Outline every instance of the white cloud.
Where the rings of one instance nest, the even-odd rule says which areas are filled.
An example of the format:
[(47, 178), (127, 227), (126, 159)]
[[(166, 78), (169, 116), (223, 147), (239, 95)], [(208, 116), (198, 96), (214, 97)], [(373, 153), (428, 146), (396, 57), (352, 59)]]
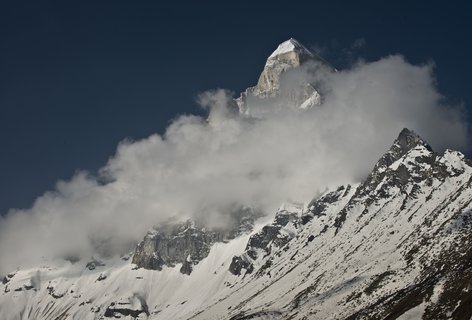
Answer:
[(136, 142), (125, 141), (119, 145), (116, 154), (101, 171), (99, 179), (80, 172), (69, 181), (58, 183), (55, 191), (46, 193), (36, 201), (31, 209), (12, 211), (0, 221), (0, 274), (18, 266), (37, 261), (42, 256), (55, 256), (70, 253), (89, 255), (99, 249), (114, 252), (133, 247), (152, 225), (173, 217), (207, 216), (216, 225), (226, 222), (229, 209), (235, 204), (252, 205), (270, 213), (285, 200), (307, 202), (319, 192), (336, 185), (358, 181), (366, 175), (403, 127), (413, 129), (427, 140), (438, 150), (448, 147), (464, 150), (469, 146), (467, 127), (460, 108), (442, 105), (442, 96), (435, 89), (432, 65), (413, 66), (399, 56), (390, 56), (375, 62), (357, 64), (350, 70), (322, 76), (326, 94), (323, 106), (302, 112), (277, 108), (256, 120), (237, 116), (228, 91), (218, 90), (202, 94), (198, 99), (209, 111), (208, 120), (195, 116), (181, 116), (170, 125), (163, 136), (154, 135)]

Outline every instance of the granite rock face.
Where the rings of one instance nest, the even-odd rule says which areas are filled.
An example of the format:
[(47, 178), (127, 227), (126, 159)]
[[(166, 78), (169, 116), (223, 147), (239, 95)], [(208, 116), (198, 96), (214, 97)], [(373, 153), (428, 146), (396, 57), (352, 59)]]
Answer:
[(307, 109), (321, 104), (322, 98), (315, 82), (308, 75), (308, 69), (311, 73), (322, 72), (334, 72), (335, 70), (325, 61), (320, 57), (305, 47), (296, 40), (292, 38), (279, 45), (277, 49), (269, 56), (262, 72), (256, 85), (247, 89), (241, 95), (236, 101), (241, 114), (256, 116), (264, 112), (264, 108), (276, 108)]

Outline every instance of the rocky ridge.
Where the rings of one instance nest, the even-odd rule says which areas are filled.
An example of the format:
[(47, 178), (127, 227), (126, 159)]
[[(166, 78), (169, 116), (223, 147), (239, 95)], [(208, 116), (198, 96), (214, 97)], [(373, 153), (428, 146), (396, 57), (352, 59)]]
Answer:
[(237, 218), (232, 228), (220, 229), (210, 229), (194, 221), (189, 220), (184, 222), (170, 223), (159, 226), (150, 231), (137, 246), (132, 258), (132, 262), (139, 268), (143, 268), (153, 270), (162, 270), (163, 266), (172, 267), (181, 263), (180, 272), (189, 275), (192, 271), (193, 266), (197, 264), (203, 259), (207, 257), (213, 244), (220, 242), (225, 242), (252, 231), (255, 219), (261, 215), (250, 208), (242, 208), (235, 217)]
[[(366, 180), (358, 186), (342, 186), (311, 202), (308, 209), (299, 216), (299, 232), (277, 251), (270, 255), (259, 257), (259, 269), (246, 268), (247, 284), (257, 280), (265, 283), (254, 295), (237, 306), (233, 319), (263, 318), (264, 313), (278, 311), (270, 316), (275, 319), (378, 319), (469, 319), (472, 315), (471, 301), (472, 249), (471, 235), (472, 219), (472, 172), (471, 163), (459, 152), (448, 150), (443, 154), (438, 154), (414, 132), (404, 129), (388, 152), (384, 154)], [(269, 298), (261, 297), (266, 291)]]

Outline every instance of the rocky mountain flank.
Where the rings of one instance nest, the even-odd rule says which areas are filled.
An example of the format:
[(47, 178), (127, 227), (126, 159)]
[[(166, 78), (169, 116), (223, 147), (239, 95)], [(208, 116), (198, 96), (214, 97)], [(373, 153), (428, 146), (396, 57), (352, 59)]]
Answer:
[(236, 237), (249, 232), (253, 229), (255, 219), (261, 215), (250, 208), (245, 207), (232, 215), (236, 218), (232, 225), (232, 228), (216, 229), (208, 229), (204, 224), (200, 224), (190, 220), (184, 222), (170, 223), (156, 227), (146, 235), (142, 241), (137, 246), (132, 258), (132, 262), (139, 268), (143, 268), (153, 270), (162, 270), (163, 266), (172, 267), (181, 263), (180, 272), (189, 275), (192, 271), (193, 266), (197, 264), (203, 259), (207, 257), (213, 244), (220, 242), (227, 242)]
[[(205, 227), (204, 223), (188, 221), (165, 224), (153, 228), (129, 255), (121, 257), (94, 257), (87, 259), (45, 259), (40, 265), (19, 268), (6, 275), (0, 285), (0, 319), (10, 320), (37, 319), (209, 319), (241, 320), (246, 319), (452, 319), (469, 320), (472, 316), (472, 163), (459, 152), (450, 150), (438, 154), (416, 132), (404, 128), (390, 148), (378, 161), (363, 182), (340, 186), (315, 197), (308, 205), (286, 204), (281, 206), (270, 223), (260, 223), (259, 214), (251, 208), (239, 207), (232, 227), (223, 229)], [(259, 83), (238, 100), (242, 115), (253, 115), (260, 103), (283, 96), (284, 81), (293, 69), (294, 75), (318, 58), (291, 38), (282, 44), (269, 58)], [(298, 101), (321, 95), (315, 90)], [(293, 105), (299, 113), (301, 106), (298, 102)], [(288, 81), (296, 88), (301, 82)], [(259, 99), (252, 105), (249, 96)]]
[[(294, 215), (280, 223), (278, 216), (273, 223), (251, 237), (243, 254), (233, 258), (230, 271), (247, 279), (247, 287), (260, 280), (261, 285), (253, 294), (231, 309), (235, 313), (230, 319), (259, 319), (268, 318), (283, 319), (470, 319), (472, 315), (472, 211), (472, 164), (459, 152), (448, 150), (443, 154), (438, 154), (414, 132), (404, 129), (388, 152), (383, 155), (365, 181), (357, 186), (346, 185), (313, 200), (306, 211), (298, 216)], [(288, 219), (293, 231), (289, 237), (271, 231), (276, 226), (286, 226)], [(270, 241), (265, 240), (268, 234), (273, 234)]]
[(126, 259), (94, 261), (93, 265), (82, 261), (45, 264), (31, 269), (17, 270), (7, 275), (0, 286), (1, 319), (103, 319), (108, 317), (132, 319), (455, 319), (470, 319), (472, 315), (472, 164), (459, 152), (447, 150), (439, 155), (414, 132), (404, 129), (389, 150), (380, 159), (362, 184), (341, 186), (316, 198), (306, 207), (294, 205), (281, 206), (272, 222), (247, 235), (246, 230), (226, 237), (201, 229), (192, 223), (183, 223), (166, 230), (154, 230), (138, 245), (131, 261)]

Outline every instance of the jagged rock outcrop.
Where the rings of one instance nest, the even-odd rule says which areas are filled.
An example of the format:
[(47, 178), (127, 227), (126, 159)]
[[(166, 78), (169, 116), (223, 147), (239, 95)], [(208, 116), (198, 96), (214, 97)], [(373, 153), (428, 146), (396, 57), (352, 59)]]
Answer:
[(170, 223), (156, 228), (147, 234), (143, 240), (138, 245), (131, 261), (139, 267), (154, 270), (162, 270), (163, 266), (173, 267), (177, 264), (181, 264), (180, 272), (189, 275), (192, 271), (192, 266), (196, 264), (207, 256), (213, 244), (220, 242), (227, 241), (237, 236), (251, 231), (254, 226), (254, 220), (259, 214), (248, 208), (243, 208), (235, 217), (236, 221), (232, 228), (220, 229), (208, 229), (204, 225), (200, 225), (193, 221), (187, 221), (179, 223)]
[(182, 264), (181, 272), (187, 274), (191, 274), (191, 263), (195, 264), (207, 256), (211, 247), (214, 243), (224, 241), (224, 235), (215, 231), (207, 231), (205, 228), (196, 226), (191, 220), (184, 223), (155, 230), (147, 234), (141, 243), (139, 243), (132, 258), (132, 262), (138, 266), (146, 269), (161, 270), (163, 266), (173, 267), (177, 264)]
[[(277, 249), (282, 247), (291, 240), (296, 233), (299, 222), (299, 214), (302, 210), (301, 206), (293, 205), (289, 206), (281, 206), (275, 216), (273, 223), (266, 225), (258, 232), (252, 235), (247, 243), (245, 251), (242, 255), (234, 256), (228, 270), (235, 275), (241, 275), (243, 268), (246, 273), (251, 273), (254, 269), (254, 262), (258, 260), (261, 257), (266, 257), (270, 255), (274, 248)], [(267, 266), (270, 262), (266, 262)]]
[(150, 315), (146, 302), (144, 298), (136, 294), (125, 299), (120, 299), (111, 303), (106, 309), (104, 313), (104, 317), (111, 318), (121, 318), (122, 316), (127, 317), (129, 316), (135, 319), (141, 316), (141, 315), (146, 316)]

